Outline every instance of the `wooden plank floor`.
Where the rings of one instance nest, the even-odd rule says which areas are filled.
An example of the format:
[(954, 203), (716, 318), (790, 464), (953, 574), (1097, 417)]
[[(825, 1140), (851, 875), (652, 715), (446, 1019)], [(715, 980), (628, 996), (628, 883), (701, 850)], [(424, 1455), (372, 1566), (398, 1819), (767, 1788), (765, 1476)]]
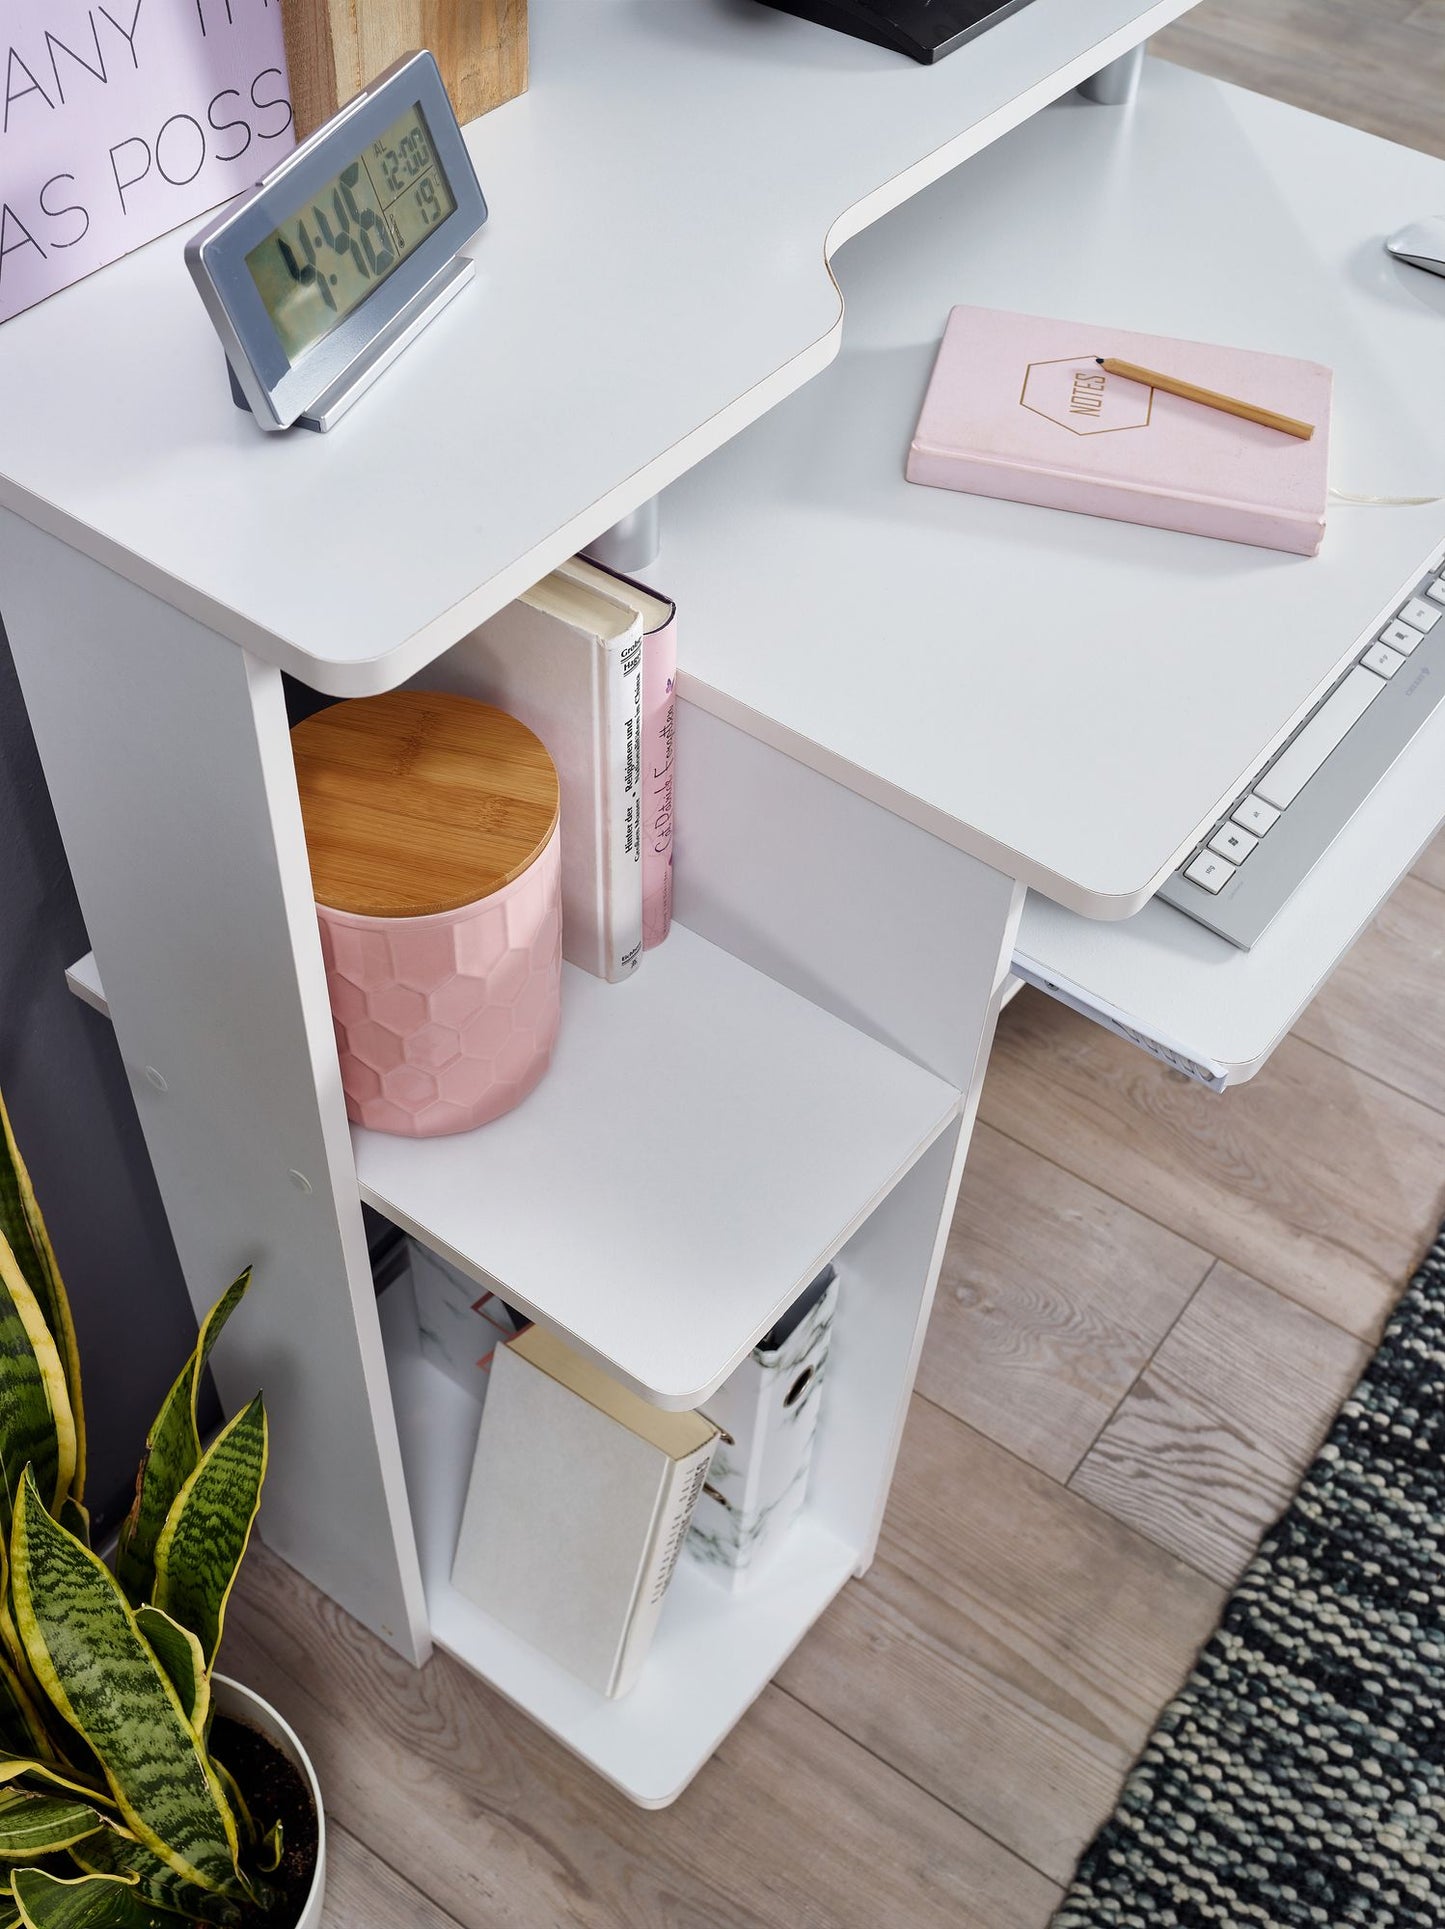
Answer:
[[(1071, 1866), (1269, 1519), (1285, 1502), (1445, 1205), (1445, 836), (1441, 836), (1259, 1079), (1218, 1100), (1030, 991), (1004, 1014), (879, 1557), (867, 1580), (850, 1587), (682, 1800), (661, 1815), (633, 1810), (445, 1656), (414, 1673), (264, 1550), (255, 1555), (227, 1629), (227, 1666), (282, 1705), (315, 1751), (334, 1832), (328, 1929), (1045, 1929)], [(1444, 154), (1445, 0), (1219, 0), (1164, 35), (1159, 51)]]
[(1207, 0), (1156, 39), (1153, 49), (1179, 63), (1445, 158), (1445, 116), (1439, 107), (1445, 86), (1445, 17), (1439, 0)]

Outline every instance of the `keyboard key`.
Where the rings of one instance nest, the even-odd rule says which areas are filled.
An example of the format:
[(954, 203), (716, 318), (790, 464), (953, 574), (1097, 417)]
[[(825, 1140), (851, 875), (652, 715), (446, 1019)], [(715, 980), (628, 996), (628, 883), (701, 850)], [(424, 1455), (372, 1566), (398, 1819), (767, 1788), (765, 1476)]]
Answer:
[(1227, 823), (1219, 828), (1209, 840), (1209, 849), (1238, 865), (1250, 854), (1259, 842), (1258, 837), (1235, 823)]
[(1216, 894), (1235, 873), (1236, 866), (1223, 857), (1206, 850), (1194, 859), (1185, 869), (1184, 876), (1212, 894)]
[(1383, 643), (1376, 641), (1361, 659), (1362, 664), (1379, 675), (1388, 679), (1405, 663), (1406, 658)]
[(1423, 639), (1422, 633), (1404, 622), (1397, 619), (1385, 627), (1380, 634), (1380, 641), (1404, 655), (1410, 655)]
[(1383, 679), (1358, 666), (1351, 670), (1285, 749), (1275, 764), (1255, 785), (1255, 793), (1280, 809), (1287, 808), (1368, 707), (1387, 687)]
[(1437, 578), (1426, 586), (1425, 595), (1439, 603), (1445, 604), (1445, 575)]
[(1428, 632), (1441, 617), (1443, 611), (1432, 603), (1419, 598), (1413, 598), (1396, 613), (1399, 619), (1424, 632)]
[(1262, 836), (1279, 820), (1280, 811), (1255, 794), (1242, 799), (1232, 812), (1233, 821), (1252, 833), (1257, 838)]

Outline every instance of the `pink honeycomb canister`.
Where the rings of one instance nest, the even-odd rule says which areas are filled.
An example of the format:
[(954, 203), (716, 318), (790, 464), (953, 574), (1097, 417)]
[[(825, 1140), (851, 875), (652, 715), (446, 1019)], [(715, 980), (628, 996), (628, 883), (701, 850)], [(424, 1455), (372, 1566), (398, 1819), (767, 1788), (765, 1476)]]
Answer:
[(363, 1126), (410, 1137), (470, 1131), (520, 1104), (547, 1071), (559, 1028), (561, 967), (560, 848), (555, 771), (541, 743), (515, 719), (467, 697), (408, 691), (334, 706), (297, 727), (292, 736), (348, 1115)]

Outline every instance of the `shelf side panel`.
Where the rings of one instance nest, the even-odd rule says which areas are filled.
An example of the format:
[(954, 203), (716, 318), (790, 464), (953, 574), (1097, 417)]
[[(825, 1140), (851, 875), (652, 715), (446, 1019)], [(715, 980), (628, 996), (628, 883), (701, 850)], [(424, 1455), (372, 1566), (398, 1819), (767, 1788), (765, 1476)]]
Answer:
[(811, 1474), (809, 1503), (820, 1521), (858, 1551), (857, 1572), (869, 1566), (881, 1527), (968, 1145), (962, 1120), (938, 1140), (838, 1254), (839, 1295), (822, 1388), (819, 1428)]
[(427, 1652), (425, 1615), (347, 1133), (279, 673), (15, 516), (0, 511), (0, 562), (7, 628), (84, 914), (106, 974), (91, 999), (108, 1003), (185, 1278), (198, 1317), (245, 1264), (255, 1265), (255, 1284), (212, 1359), (223, 1402), (231, 1413), (264, 1388), (274, 1443), (261, 1529), (278, 1553), (411, 1659)]
[(903, 1176), (836, 1255), (841, 1283), (810, 1503), (821, 1521), (859, 1552), (860, 1571), (870, 1562), (882, 1519), (997, 1017), (1010, 983), (1009, 968), (1025, 893), (1017, 882), (708, 711), (682, 701), (677, 732), (678, 914), (718, 944), (894, 1050), (917, 1060), (963, 1091), (961, 1116)]
[(1010, 878), (708, 711), (681, 700), (677, 720), (677, 914), (691, 929), (967, 1093), (979, 1062), (978, 1024), (1007, 974), (1024, 893)]

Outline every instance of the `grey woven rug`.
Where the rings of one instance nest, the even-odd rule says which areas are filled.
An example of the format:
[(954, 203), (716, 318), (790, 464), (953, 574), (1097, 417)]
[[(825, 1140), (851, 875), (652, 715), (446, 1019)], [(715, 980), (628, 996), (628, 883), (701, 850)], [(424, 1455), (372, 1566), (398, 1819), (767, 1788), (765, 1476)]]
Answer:
[(1263, 1542), (1179, 1697), (1168, 1706), (1127, 1782), (1117, 1810), (1085, 1853), (1053, 1929), (1297, 1929), (1434, 1929), (1445, 1923), (1445, 1233), (1443, 1228), (1284, 1518)]

